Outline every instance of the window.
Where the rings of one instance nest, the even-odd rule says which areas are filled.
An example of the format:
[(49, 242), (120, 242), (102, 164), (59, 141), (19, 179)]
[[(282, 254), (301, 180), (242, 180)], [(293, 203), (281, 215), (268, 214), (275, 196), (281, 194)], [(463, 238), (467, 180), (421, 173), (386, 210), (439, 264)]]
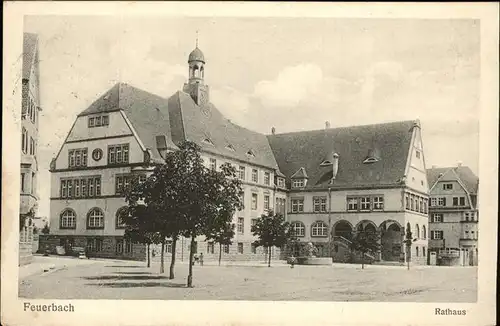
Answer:
[(124, 243), (123, 239), (117, 239), (116, 245), (115, 249), (116, 253), (123, 253), (124, 249), (124, 247), (123, 243)]
[(426, 257), (426, 247), (424, 246), (422, 250), (422, 256), (425, 257)]
[(265, 210), (269, 210), (270, 208), (270, 196), (268, 195), (264, 195), (264, 208)]
[(285, 182), (284, 178), (279, 177), (278, 179), (277, 177), (278, 187), (283, 188), (285, 188)]
[(437, 198), (431, 198), (431, 205), (429, 206), (437, 206)]
[(453, 206), (459, 206), (459, 198), (457, 197), (453, 197)]
[(238, 217), (237, 228), (238, 235), (239, 234), (244, 234), (244, 218), (242, 217)]
[(256, 169), (252, 169), (252, 176), (251, 178), (252, 182), (258, 183), (258, 170)]
[(216, 164), (216, 159), (210, 158), (209, 163), (209, 168), (212, 170), (216, 170), (217, 165)]
[(443, 222), (443, 214), (441, 213), (435, 213), (433, 214), (432, 215), (432, 222), (439, 223)]
[(253, 218), (251, 220), (251, 225), (252, 227), (256, 225), (257, 221), (257, 219)]
[(477, 238), (474, 231), (471, 231), (471, 239), (477, 239)]
[(30, 155), (35, 155), (35, 151), (36, 145), (35, 141), (31, 136), (30, 139), (30, 147), (29, 151)]
[(384, 208), (384, 198), (381, 196), (376, 196), (374, 197), (373, 198), (373, 210), (383, 210)]
[(203, 142), (210, 145), (214, 145), (212, 141), (208, 138), (204, 138), (206, 139), (203, 139)]
[(165, 243), (165, 252), (168, 253), (172, 254), (172, 242), (171, 240), (167, 240)]
[(361, 197), (360, 200), (361, 206), (361, 210), (370, 210), (371, 203), (370, 202), (370, 197)]
[(465, 239), (469, 239), (469, 231), (465, 231), (465, 236), (464, 237)]
[(126, 239), (125, 242), (125, 253), (131, 253), (133, 248), (133, 244), (131, 240), (130, 239)]
[(292, 212), (303, 212), (304, 210), (304, 199), (293, 199), (291, 200)]
[(438, 206), (446, 206), (446, 198), (444, 197), (439, 197), (438, 200)]
[(130, 175), (116, 175), (115, 180), (115, 194), (123, 194), (125, 191), (129, 189), (131, 184), (131, 180), (132, 176)]
[(239, 254), (243, 254), (243, 243), (239, 242), (238, 245), (238, 252)]
[(412, 212), (415, 208), (415, 197), (414, 195), (410, 195), (410, 210), (412, 210)]
[(357, 211), (358, 209), (358, 199), (356, 198), (349, 198), (347, 199), (348, 207), (348, 211)]
[(104, 115), (100, 116), (88, 117), (88, 126), (89, 128), (105, 126), (109, 125), (109, 116), (108, 115)]
[(88, 166), (87, 165), (87, 148), (81, 148), (79, 149), (70, 149), (68, 152), (68, 164), (69, 168), (80, 167)]
[(124, 222), (123, 215), (127, 213), (128, 209), (127, 205), (123, 207), (119, 208), (116, 213), (116, 227), (117, 229), (124, 228), (126, 227), (126, 223)]
[(120, 144), (118, 145), (112, 145), (108, 146), (108, 164), (119, 164), (128, 163), (129, 161), (129, 145), (127, 144)]
[(256, 193), (252, 193), (251, 209), (253, 210), (257, 210), (258, 204), (258, 195)]
[(223, 252), (227, 254), (229, 254), (229, 245), (225, 244), (227, 245), (223, 245)]
[(62, 198), (83, 198), (101, 196), (101, 176), (89, 176), (89, 177), (69, 179), (61, 179), (60, 196)]
[(214, 254), (214, 243), (212, 242), (208, 242), (207, 245), (207, 253), (210, 254)]
[(313, 208), (314, 212), (326, 212), (326, 197), (313, 197)]
[(295, 188), (301, 188), (305, 186), (305, 180), (303, 179), (294, 179), (292, 182), (292, 187)]
[(275, 212), (282, 215), (285, 215), (286, 203), (286, 199), (284, 198), (276, 198), (276, 203)]
[(416, 158), (420, 158), (420, 151), (416, 150), (415, 155), (416, 153)]
[(264, 175), (264, 184), (266, 185), (270, 185), (270, 174), (269, 172), (265, 172)]
[(324, 222), (320, 221), (314, 223), (311, 228), (311, 236), (316, 237), (323, 237), (327, 236), (328, 232), (328, 228), (326, 224)]
[(418, 212), (420, 211), (420, 205), (421, 201), (419, 197), (415, 197), (415, 211)]
[(428, 209), (427, 205), (428, 201), (427, 199), (424, 199), (422, 203), (423, 207), (423, 213), (427, 214), (428, 213)]
[(420, 229), (418, 224), (416, 224), (415, 230), (415, 234), (414, 236), (418, 239), (419, 239), (421, 234), (420, 233)]
[(406, 193), (405, 196), (405, 206), (408, 211), (410, 208), (410, 198), (408, 193)]
[(97, 229), (104, 228), (104, 215), (101, 209), (97, 208), (94, 208), (89, 211), (87, 218), (87, 228), (90, 229)]
[(239, 173), (238, 178), (241, 180), (245, 180), (245, 167), (243, 166), (239, 166)]
[(21, 188), (21, 192), (24, 192), (25, 190), (25, 173), (21, 173), (21, 180), (20, 178), (21, 185), (20, 183)]
[(416, 257), (420, 256), (419, 255), (419, 248), (417, 245), (416, 250)]
[(76, 213), (71, 209), (66, 209), (61, 213), (60, 218), (60, 229), (75, 229), (76, 227)]
[(305, 227), (303, 223), (301, 222), (293, 222), (291, 225), (291, 227), (293, 231), (295, 236), (300, 237), (304, 237), (305, 235)]
[(452, 190), (453, 188), (453, 184), (451, 183), (444, 183), (443, 186), (443, 190)]
[(465, 206), (465, 197), (460, 197), (459, 200), (459, 205), (461, 206)]
[(22, 152), (26, 154), (28, 151), (28, 133), (27, 131), (23, 126), (22, 131)]
[(252, 254), (256, 254), (256, 250), (257, 246), (256, 245), (252, 243), (251, 246), (251, 252)]
[(439, 240), (443, 239), (443, 231), (434, 230), (432, 231), (431, 232), (431, 239), (435, 240)]
[(422, 239), (426, 239), (427, 234), (426, 233), (426, 227), (424, 224), (422, 227)]
[(103, 241), (102, 239), (90, 238), (88, 239), (87, 240), (87, 250), (91, 252), (98, 252), (102, 251), (103, 245)]

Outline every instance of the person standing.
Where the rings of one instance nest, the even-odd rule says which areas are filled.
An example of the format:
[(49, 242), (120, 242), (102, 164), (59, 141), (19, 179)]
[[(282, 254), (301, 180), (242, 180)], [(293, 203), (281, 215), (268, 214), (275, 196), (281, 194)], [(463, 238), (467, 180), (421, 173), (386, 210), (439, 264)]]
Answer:
[(200, 265), (203, 266), (203, 253), (200, 253), (199, 260)]
[(294, 254), (292, 254), (289, 259), (290, 259), (290, 264), (291, 266), (289, 267), (293, 269), (295, 264), (295, 257), (292, 255)]

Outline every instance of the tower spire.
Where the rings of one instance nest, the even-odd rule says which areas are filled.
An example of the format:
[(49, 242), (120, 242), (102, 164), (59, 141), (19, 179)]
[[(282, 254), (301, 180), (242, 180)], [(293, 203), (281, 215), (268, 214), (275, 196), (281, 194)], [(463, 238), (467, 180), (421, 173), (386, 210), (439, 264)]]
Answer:
[(198, 48), (198, 30), (196, 30), (196, 48)]

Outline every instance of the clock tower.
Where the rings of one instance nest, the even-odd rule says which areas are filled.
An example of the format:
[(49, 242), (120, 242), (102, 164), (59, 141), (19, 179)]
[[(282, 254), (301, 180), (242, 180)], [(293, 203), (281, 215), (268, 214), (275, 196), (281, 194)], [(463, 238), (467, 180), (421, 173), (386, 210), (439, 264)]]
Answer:
[(209, 102), (209, 88), (204, 82), (204, 70), (205, 60), (203, 52), (197, 46), (189, 55), (188, 61), (189, 69), (189, 77), (188, 82), (184, 84), (183, 91), (189, 94), (198, 106), (203, 106)]

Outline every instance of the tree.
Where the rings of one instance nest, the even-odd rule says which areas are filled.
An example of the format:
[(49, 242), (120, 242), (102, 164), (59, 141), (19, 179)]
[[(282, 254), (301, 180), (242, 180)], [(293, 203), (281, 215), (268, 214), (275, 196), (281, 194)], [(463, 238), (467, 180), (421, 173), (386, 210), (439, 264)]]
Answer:
[(362, 256), (361, 260), (362, 264), (362, 269), (364, 269), (364, 261), (366, 253), (377, 253), (380, 249), (379, 239), (379, 235), (375, 232), (363, 231), (358, 231), (352, 236), (351, 241), (351, 250), (359, 252)]
[(207, 240), (213, 240), (219, 244), (219, 267), (221, 263), (222, 253), (222, 246), (230, 245), (232, 244), (232, 240), (235, 234), (235, 224), (227, 222), (224, 227), (219, 229), (215, 228), (207, 230), (206, 236)]
[(174, 196), (183, 220), (183, 228), (182, 235), (191, 239), (191, 247), (189, 259), (189, 270), (187, 282), (187, 287), (192, 287), (193, 273), (193, 264), (195, 240), (197, 236), (217, 233), (220, 229), (224, 229), (231, 220), (235, 211), (242, 208), (242, 204), (239, 195), (242, 191), (241, 182), (236, 175), (236, 170), (228, 164), (221, 165), (219, 171), (205, 167), (200, 154), (200, 147), (192, 142), (185, 142), (179, 145), (179, 151), (174, 152), (170, 155), (175, 157), (176, 167), (176, 174), (174, 178), (178, 178), (177, 182), (181, 185)]
[(253, 244), (258, 247), (263, 245), (268, 251), (268, 267), (271, 267), (272, 246), (281, 247), (294, 239), (294, 232), (289, 222), (285, 221), (285, 217), (280, 214), (275, 214), (271, 211), (267, 214), (263, 214), (250, 229), (253, 235), (259, 237)]
[(44, 234), (48, 234), (50, 233), (50, 229), (48, 223), (46, 223), (42, 229), (41, 232)]
[[(175, 249), (175, 244), (178, 235), (182, 227), (182, 220), (178, 210), (176, 210), (175, 200), (171, 194), (175, 192), (174, 186), (180, 186), (167, 181), (174, 173), (172, 165), (163, 164), (155, 167), (153, 173), (144, 182), (140, 182), (138, 176), (132, 179), (130, 188), (125, 190), (125, 196), (128, 203), (128, 209), (123, 211), (122, 217), (127, 227), (127, 234), (135, 240), (145, 244), (149, 247), (150, 244), (161, 244), (160, 274), (164, 273), (164, 256), (166, 240), (170, 236), (173, 240), (173, 248)], [(170, 269), (170, 279), (174, 279), (175, 251), (173, 250)], [(148, 262), (149, 260), (149, 249), (148, 251)]]

